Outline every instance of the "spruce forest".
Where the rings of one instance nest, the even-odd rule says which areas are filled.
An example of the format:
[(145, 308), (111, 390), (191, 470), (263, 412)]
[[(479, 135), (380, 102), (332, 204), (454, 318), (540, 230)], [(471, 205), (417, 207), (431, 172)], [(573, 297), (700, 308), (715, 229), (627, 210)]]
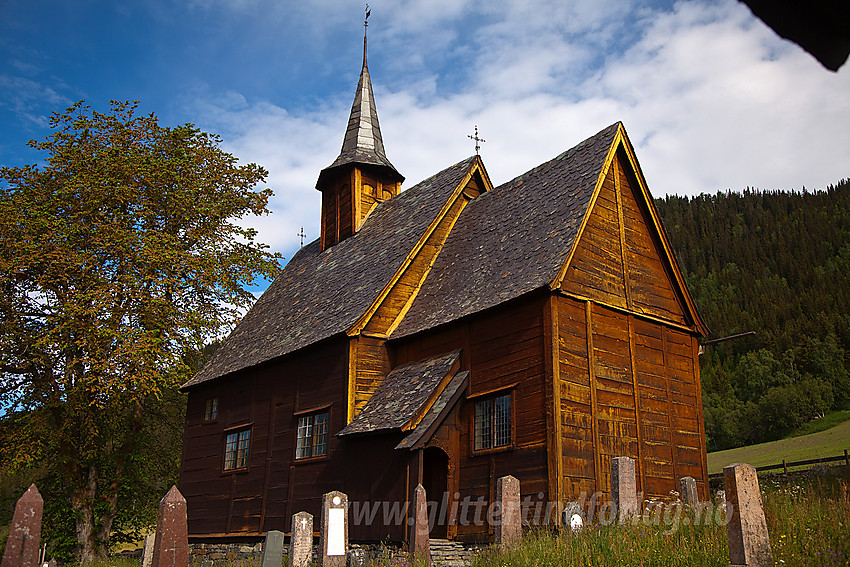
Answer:
[(850, 180), (844, 180), (822, 191), (780, 192), (750, 190), (689, 197), (670, 196), (655, 201), (668, 235), (701, 314), (711, 333), (710, 340), (755, 330), (755, 335), (707, 345), (700, 361), (708, 452), (780, 438), (795, 428), (830, 411), (850, 408), (850, 225)]

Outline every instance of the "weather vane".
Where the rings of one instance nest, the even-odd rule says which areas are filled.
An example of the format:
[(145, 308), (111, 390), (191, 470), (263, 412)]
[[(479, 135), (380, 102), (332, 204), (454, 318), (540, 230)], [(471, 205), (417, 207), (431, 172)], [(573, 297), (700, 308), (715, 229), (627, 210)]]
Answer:
[(469, 138), (475, 141), (475, 147), (476, 155), (479, 155), (480, 149), (480, 143), (487, 141), (479, 137), (478, 128), (475, 124), (475, 131), (474, 135), (468, 135), (468, 139)]
[(304, 232), (303, 227), (302, 225), (300, 232), (295, 236), (299, 236), (300, 238), (300, 244), (303, 249), (304, 239), (306, 235)]
[(371, 12), (368, 4), (366, 4), (365, 7), (365, 12), (364, 27), (368, 27), (368, 17), (370, 16)]

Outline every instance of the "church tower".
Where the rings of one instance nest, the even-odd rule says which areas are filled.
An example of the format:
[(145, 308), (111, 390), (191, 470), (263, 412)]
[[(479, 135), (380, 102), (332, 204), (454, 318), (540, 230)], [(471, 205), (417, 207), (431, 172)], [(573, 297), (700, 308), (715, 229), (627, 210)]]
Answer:
[(397, 195), (400, 185), (404, 178), (387, 159), (384, 148), (367, 64), (366, 47), (366, 35), (364, 30), (363, 60), (361, 73), (340, 154), (332, 164), (321, 171), (315, 188), (322, 192), (321, 247), (324, 250), (356, 233), (372, 209), (379, 203)]

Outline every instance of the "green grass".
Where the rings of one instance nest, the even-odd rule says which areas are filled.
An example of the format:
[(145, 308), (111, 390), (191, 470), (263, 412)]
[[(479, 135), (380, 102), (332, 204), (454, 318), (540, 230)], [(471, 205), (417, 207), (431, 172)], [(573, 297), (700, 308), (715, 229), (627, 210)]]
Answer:
[(840, 424), (850, 419), (850, 410), (836, 410), (826, 414), (823, 418), (816, 419), (804, 424), (798, 428), (789, 433), (785, 438), (791, 438), (816, 433), (827, 430)]
[[(696, 526), (682, 522), (676, 530), (670, 522), (647, 526), (641, 521), (638, 525), (616, 526), (589, 526), (578, 534), (537, 531), (526, 534), (521, 545), (504, 549), (493, 547), (476, 557), (472, 567), (516, 567), (551, 566), (600, 567), (607, 566), (636, 567), (725, 567), (729, 565), (728, 542), (725, 525), (717, 522), (702, 523)], [(788, 484), (774, 484), (770, 481), (763, 487), (765, 512), (775, 565), (808, 567), (848, 565), (850, 554), (850, 502), (847, 479), (816, 479)]]
[(844, 449), (850, 449), (850, 419), (827, 430), (791, 438), (765, 443), (710, 453), (707, 456), (709, 474), (722, 472), (723, 467), (733, 463), (745, 462), (757, 467), (780, 463), (784, 459), (788, 461), (794, 461), (837, 456), (843, 454)]

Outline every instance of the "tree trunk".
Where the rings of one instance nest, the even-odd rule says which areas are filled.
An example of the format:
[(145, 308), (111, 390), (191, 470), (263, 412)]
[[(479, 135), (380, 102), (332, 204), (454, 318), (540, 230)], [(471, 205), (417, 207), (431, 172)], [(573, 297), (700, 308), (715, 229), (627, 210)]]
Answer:
[(77, 514), (75, 522), (75, 529), (78, 546), (76, 555), (79, 562), (84, 564), (93, 561), (97, 556), (98, 548), (96, 544), (95, 533), (94, 513), (93, 506), (96, 498), (97, 482), (97, 472), (95, 467), (91, 466), (88, 471), (88, 482), (76, 490), (72, 498), (72, 506)]

